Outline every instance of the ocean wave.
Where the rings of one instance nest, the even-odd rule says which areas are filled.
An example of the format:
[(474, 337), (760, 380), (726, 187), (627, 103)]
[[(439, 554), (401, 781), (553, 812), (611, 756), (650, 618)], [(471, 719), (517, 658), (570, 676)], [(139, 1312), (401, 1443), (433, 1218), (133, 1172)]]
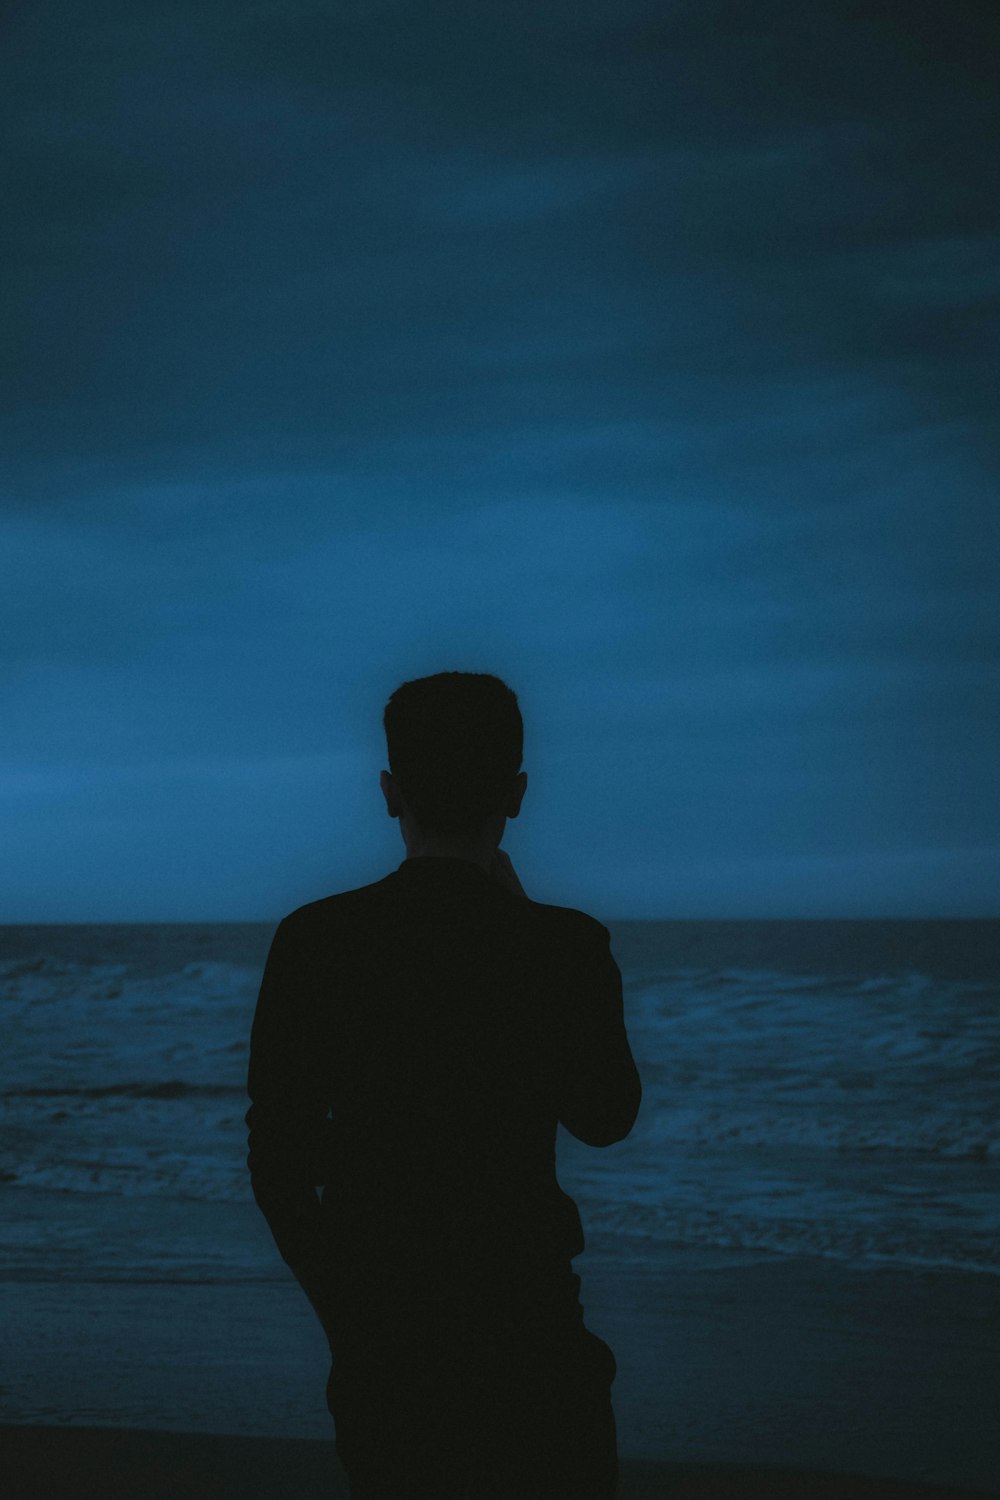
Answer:
[(993, 1113), (957, 1118), (952, 1114), (928, 1109), (923, 1115), (873, 1119), (867, 1123), (853, 1115), (827, 1115), (820, 1111), (802, 1113), (794, 1111), (741, 1113), (736, 1109), (690, 1109), (669, 1107), (659, 1110), (649, 1126), (649, 1138), (664, 1146), (702, 1147), (717, 1150), (740, 1148), (850, 1154), (914, 1155), (984, 1161), (1000, 1157), (1000, 1131)]
[(73, 1194), (130, 1198), (164, 1198), (182, 1200), (239, 1202), (246, 1199), (250, 1190), (244, 1157), (227, 1164), (179, 1158), (167, 1161), (140, 1157), (121, 1161), (91, 1160), (51, 1162), (26, 1162), (5, 1175), (5, 1184), (13, 1187), (38, 1188)]
[(128, 1082), (89, 1086), (73, 1085), (31, 1086), (6, 1090), (7, 1098), (67, 1098), (98, 1099), (114, 1097), (127, 1097), (139, 1099), (164, 1100), (246, 1096), (245, 1084), (208, 1083), (186, 1082), (179, 1080), (169, 1080), (162, 1082)]
[[(609, 1235), (627, 1256), (630, 1245), (644, 1257), (656, 1257), (656, 1246), (719, 1249), (796, 1257), (816, 1257), (864, 1267), (892, 1266), (1000, 1275), (995, 1235), (985, 1213), (958, 1224), (945, 1214), (927, 1218), (917, 1202), (905, 1213), (898, 1208), (891, 1226), (867, 1209), (848, 1215), (810, 1211), (807, 1193), (795, 1209), (795, 1187), (786, 1188), (794, 1208), (770, 1213), (765, 1194), (756, 1202), (706, 1203), (697, 1192), (653, 1199), (640, 1193), (611, 1201), (559, 1176), (578, 1204), (587, 1240), (591, 1247)], [(90, 1199), (110, 1194), (117, 1198), (248, 1205), (253, 1203), (248, 1178), (240, 1163), (227, 1172), (199, 1170), (196, 1163), (175, 1163), (152, 1172), (147, 1164), (100, 1165), (82, 1162), (27, 1169), (17, 1182), (4, 1184), (5, 1190), (42, 1189)], [(42, 1244), (26, 1259), (22, 1243), (0, 1252), (0, 1268), (6, 1277), (10, 1265), (46, 1279), (46, 1270), (76, 1279), (230, 1281), (241, 1273), (202, 1265), (193, 1270), (181, 1240), (158, 1251), (141, 1270), (134, 1264), (107, 1275), (103, 1239)], [(217, 1253), (225, 1260), (227, 1252), (222, 1245)], [(164, 1257), (176, 1263), (165, 1268)]]
[[(638, 924), (613, 942), (624, 981), (626, 1022), (644, 1088), (641, 1113), (627, 1142), (598, 1154), (560, 1133), (558, 1178), (580, 1203), (586, 1227), (606, 1227), (636, 1243), (651, 1241), (902, 1263), (992, 1268), (998, 1213), (984, 1182), (1000, 1154), (995, 1103), (1000, 1064), (995, 928), (955, 930), (945, 964), (940, 931), (915, 924), (818, 924), (723, 930), (710, 924)], [(254, 1004), (272, 928), (236, 929), (217, 927), (81, 928), (9, 936), (0, 965), (0, 1001), (7, 1024), (0, 1073), (0, 1172), (5, 1191), (40, 1188), (108, 1202), (92, 1210), (102, 1221), (122, 1199), (185, 1202), (178, 1224), (196, 1212), (188, 1203), (247, 1203), (246, 1066)], [(67, 1263), (79, 1275), (100, 1246), (74, 1245)]]

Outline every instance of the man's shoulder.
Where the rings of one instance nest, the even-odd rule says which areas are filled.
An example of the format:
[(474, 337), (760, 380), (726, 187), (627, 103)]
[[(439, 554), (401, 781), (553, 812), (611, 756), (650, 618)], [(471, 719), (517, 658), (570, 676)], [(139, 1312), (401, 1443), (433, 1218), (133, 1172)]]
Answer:
[(609, 929), (595, 917), (579, 909), (534, 901), (529, 898), (525, 904), (538, 914), (538, 920), (566, 933), (569, 937), (589, 937), (596, 939), (610, 936)]
[[(332, 893), (302, 904), (281, 919), (286, 929), (304, 933), (310, 929), (321, 929), (342, 923), (363, 922), (368, 915), (374, 917), (400, 894), (392, 873), (375, 881), (339, 892)], [(505, 917), (552, 937), (563, 936), (571, 942), (600, 941), (610, 938), (609, 929), (595, 917), (577, 908), (518, 897), (500, 902)]]
[(281, 923), (301, 931), (312, 925), (322, 926), (330, 922), (358, 915), (367, 908), (380, 904), (388, 893), (390, 881), (388, 876), (361, 886), (329, 894), (304, 903), (293, 909), (282, 918)]

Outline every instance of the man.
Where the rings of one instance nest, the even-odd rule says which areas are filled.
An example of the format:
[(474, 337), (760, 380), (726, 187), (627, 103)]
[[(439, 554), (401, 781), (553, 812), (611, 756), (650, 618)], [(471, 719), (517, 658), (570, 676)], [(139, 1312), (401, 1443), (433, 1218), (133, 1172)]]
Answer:
[(617, 1366), (608, 1346), (585, 1328), (572, 1261), (585, 1247), (577, 1206), (559, 1187), (554, 1166), (557, 1120), (581, 1141), (602, 1148), (628, 1136), (638, 1112), (642, 1089), (624, 1026), (621, 978), (604, 925), (579, 911), (530, 900), (499, 844), (525, 793), (522, 719), (514, 692), (490, 673), (445, 672), (401, 684), (383, 712), (389, 763), (379, 778), (389, 816), (399, 819), (408, 856), (383, 880), (301, 906), (279, 923), (266, 964), (253, 1025), (248, 1082), (249, 1167), (253, 1191), (278, 1247), (322, 1321), (333, 1359), (326, 1395), (353, 1500), (614, 1500), (618, 1471), (615, 1421), (609, 1395)]

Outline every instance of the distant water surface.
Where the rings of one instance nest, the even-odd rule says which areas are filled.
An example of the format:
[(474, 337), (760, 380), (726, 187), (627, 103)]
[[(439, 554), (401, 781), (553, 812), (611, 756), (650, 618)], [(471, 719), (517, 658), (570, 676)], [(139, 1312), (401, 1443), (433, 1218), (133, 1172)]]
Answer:
[[(559, 1181), (577, 1199), (588, 1238), (611, 1237), (622, 1257), (653, 1258), (662, 1244), (824, 1257), (858, 1266), (928, 1267), (994, 1276), (999, 1270), (1000, 1197), (994, 1189), (1000, 1146), (1000, 920), (608, 922), (625, 986), (626, 1021), (645, 1090), (641, 1115), (627, 1142), (591, 1151), (560, 1130)], [(77, 1205), (59, 1221), (8, 1218), (0, 1229), (0, 1274), (8, 1278), (260, 1278), (284, 1270), (238, 1243), (221, 1247), (207, 1267), (183, 1231), (194, 1200), (247, 1202), (245, 1080), (252, 1010), (274, 923), (0, 926), (0, 994), (6, 1042), (0, 1058), (0, 1181), (16, 1187), (57, 1189)], [(142, 1222), (160, 1221), (163, 1234), (105, 1235), (98, 1224), (119, 1221), (129, 1198)]]

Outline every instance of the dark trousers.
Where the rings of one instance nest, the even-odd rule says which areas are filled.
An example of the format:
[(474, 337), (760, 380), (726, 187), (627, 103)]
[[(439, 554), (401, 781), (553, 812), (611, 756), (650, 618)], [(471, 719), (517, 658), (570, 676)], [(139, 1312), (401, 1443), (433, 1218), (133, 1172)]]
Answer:
[(570, 1325), (534, 1320), (478, 1344), (478, 1354), (469, 1343), (428, 1337), (421, 1347), (369, 1348), (364, 1352), (335, 1354), (327, 1389), (327, 1403), (336, 1427), (336, 1451), (349, 1480), (351, 1500), (615, 1500), (618, 1478), (617, 1432), (610, 1393), (617, 1366), (610, 1346), (584, 1327), (580, 1308)]

